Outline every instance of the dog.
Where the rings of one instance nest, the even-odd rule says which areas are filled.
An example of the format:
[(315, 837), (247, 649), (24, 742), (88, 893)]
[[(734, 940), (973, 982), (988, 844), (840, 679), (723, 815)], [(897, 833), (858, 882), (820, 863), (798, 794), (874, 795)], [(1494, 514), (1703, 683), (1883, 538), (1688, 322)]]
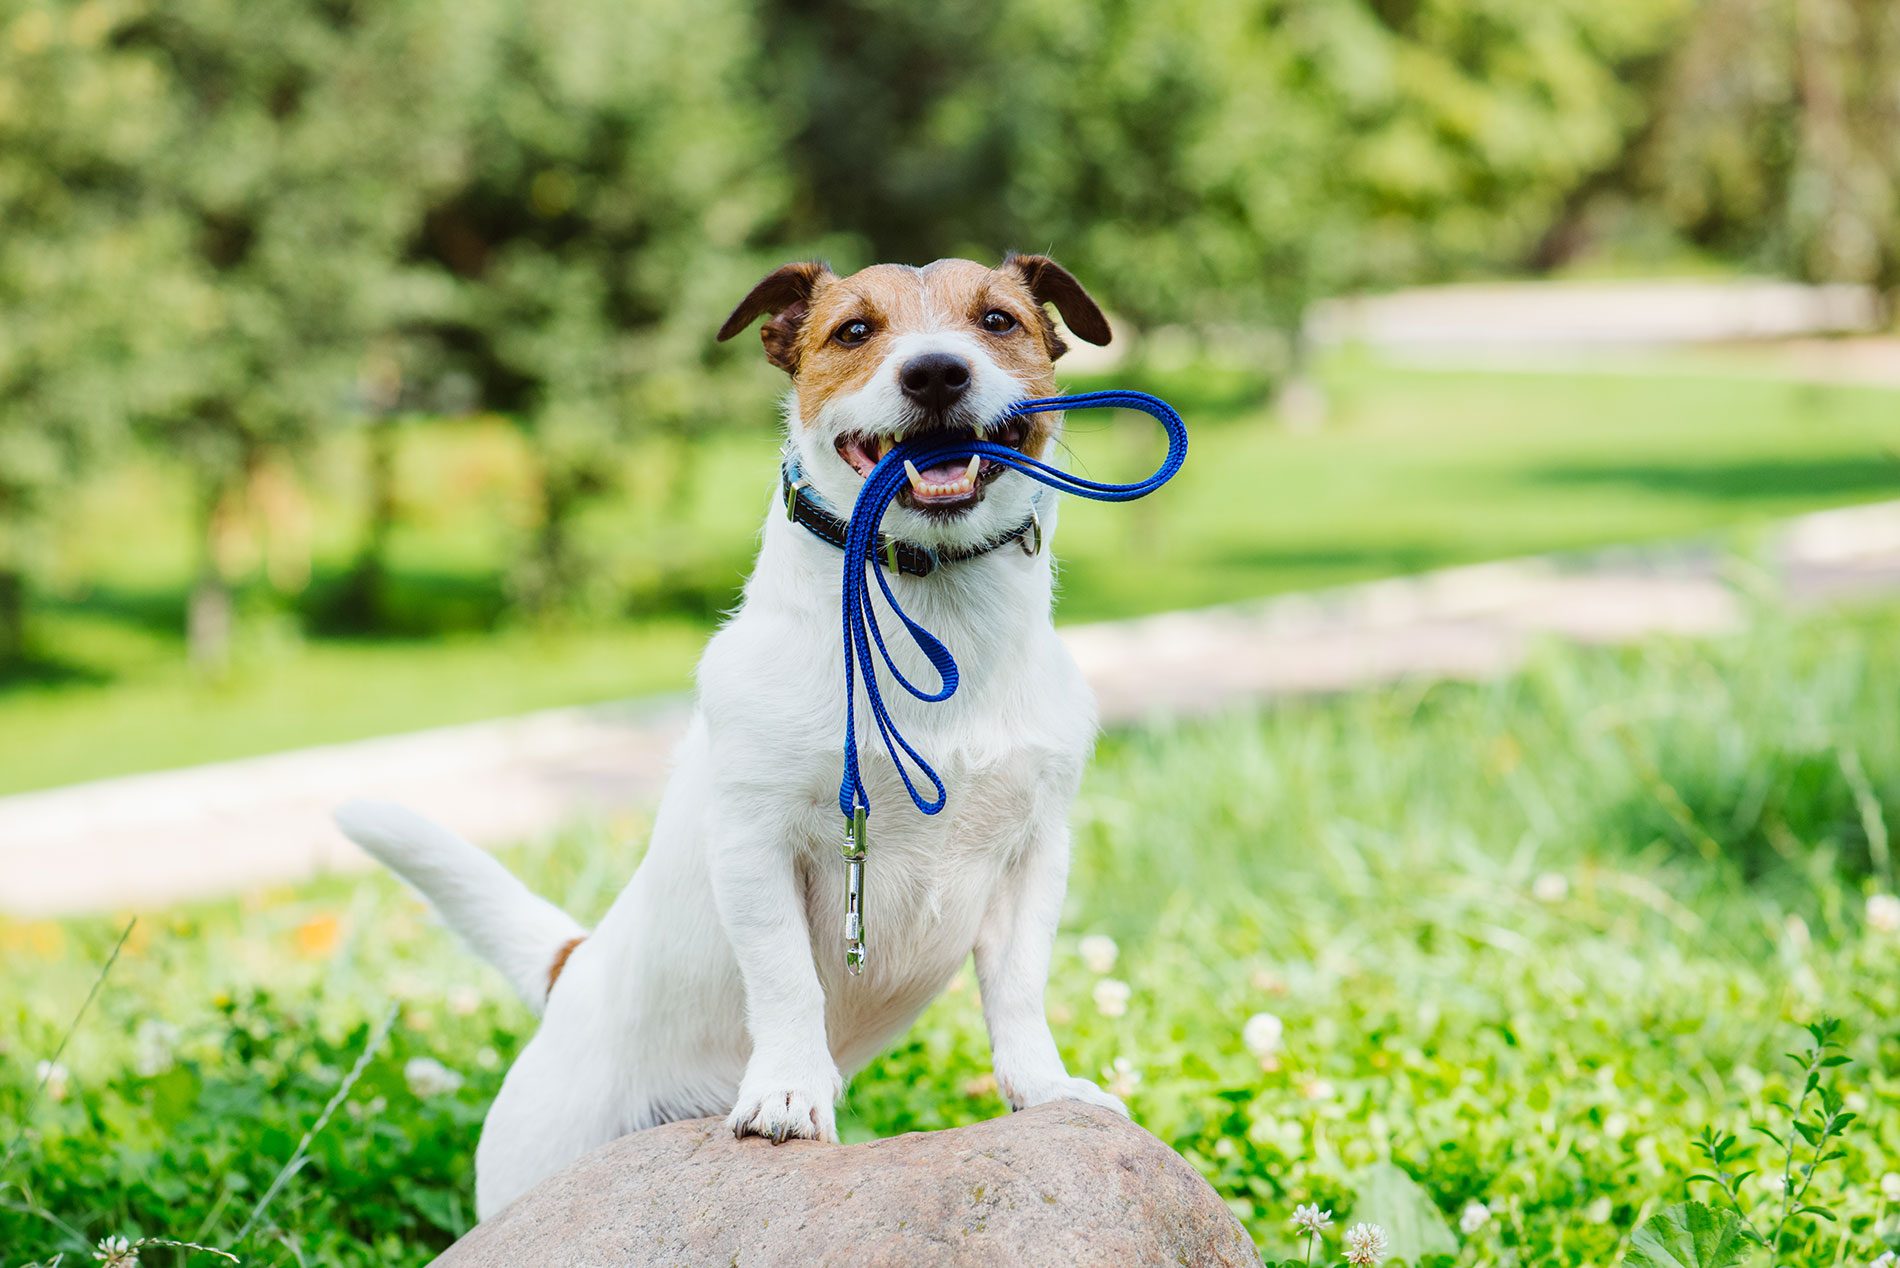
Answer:
[[(997, 423), (1013, 402), (1055, 394), (1053, 365), (1066, 349), (1047, 305), (1078, 339), (1105, 345), (1112, 333), (1099, 307), (1072, 275), (1043, 255), (1012, 255), (995, 268), (956, 258), (916, 267), (879, 264), (842, 278), (820, 263), (791, 263), (764, 277), (732, 312), (717, 337), (727, 341), (761, 317), (764, 355), (792, 378), (786, 402), (786, 477), (766, 516), (759, 553), (736, 613), (710, 641), (697, 670), (697, 701), (642, 864), (592, 933), (450, 830), (392, 803), (354, 802), (336, 812), (341, 830), (422, 892), (453, 931), (499, 970), (543, 1020), (496, 1095), (477, 1148), (477, 1210), (484, 1219), (583, 1153), (634, 1129), (718, 1114), (738, 1136), (836, 1140), (835, 1108), (846, 1080), (901, 1034), (974, 954), (997, 1088), (1012, 1110), (1068, 1099), (1128, 1112), (1120, 1100), (1065, 1069), (1045, 1015), (1044, 991), (1070, 863), (1068, 812), (1098, 731), (1093, 695), (1052, 625), (1054, 498), (1025, 476), (987, 459), (917, 471), (883, 518), (883, 533), (936, 568), (891, 578), (901, 604), (957, 655), (962, 685), (944, 702), (890, 698), (893, 719), (943, 776), (948, 801), (934, 817), (917, 812), (888, 757), (864, 745), (861, 772), (873, 803), (864, 905), (872, 943), (861, 975), (848, 971), (840, 934), (846, 902), (838, 800), (844, 715), (839, 617), (840, 549), (813, 525), (848, 518), (861, 480), (900, 437), (988, 438), (1040, 458), (1050, 455), (1063, 420), (1053, 412)], [(924, 657), (893, 641), (890, 652), (912, 683), (935, 683)]]

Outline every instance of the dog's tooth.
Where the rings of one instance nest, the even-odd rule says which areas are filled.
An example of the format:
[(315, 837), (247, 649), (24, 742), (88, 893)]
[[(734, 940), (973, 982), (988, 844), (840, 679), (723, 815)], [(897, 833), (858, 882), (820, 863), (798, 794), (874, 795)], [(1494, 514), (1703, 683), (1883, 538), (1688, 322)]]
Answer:
[(905, 430), (900, 428), (894, 434), (894, 443), (902, 443), (905, 435)]
[(906, 459), (904, 465), (913, 489), (919, 492), (928, 494), (929, 488), (911, 459)]
[(979, 473), (982, 460), (980, 455), (973, 454), (970, 459), (964, 475), (962, 481), (973, 485)]

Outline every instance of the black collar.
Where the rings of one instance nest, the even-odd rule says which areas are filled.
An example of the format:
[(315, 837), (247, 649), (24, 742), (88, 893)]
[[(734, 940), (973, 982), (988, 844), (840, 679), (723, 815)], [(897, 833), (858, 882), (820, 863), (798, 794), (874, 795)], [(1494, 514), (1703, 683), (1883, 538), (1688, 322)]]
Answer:
[[(1010, 531), (976, 546), (964, 548), (935, 548), (879, 534), (873, 548), (889, 568), (906, 575), (926, 577), (943, 565), (975, 559), (1012, 542), (1018, 542), (1026, 555), (1035, 556), (1042, 548), (1042, 532), (1038, 516), (1032, 508), (1029, 518)], [(826, 509), (816, 495), (809, 490), (809, 481), (798, 475), (795, 465), (786, 465), (781, 471), (781, 490), (789, 518), (820, 539), (842, 551), (847, 537), (847, 523)]]

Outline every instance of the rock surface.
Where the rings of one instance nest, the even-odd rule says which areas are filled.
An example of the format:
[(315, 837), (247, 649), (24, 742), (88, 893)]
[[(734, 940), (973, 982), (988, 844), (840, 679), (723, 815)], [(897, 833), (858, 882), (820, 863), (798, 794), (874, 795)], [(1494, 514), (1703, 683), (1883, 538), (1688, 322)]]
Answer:
[(611, 1268), (816, 1265), (1015, 1268), (1036, 1265), (1128, 1268), (1135, 1265), (1258, 1266), (1261, 1261), (1238, 1222), (1198, 1171), (1150, 1133), (1101, 1108), (1060, 1102), (959, 1129), (910, 1134), (857, 1145), (735, 1140), (719, 1119), (689, 1120), (628, 1135), (588, 1155), (473, 1230), (435, 1262), (443, 1268)]

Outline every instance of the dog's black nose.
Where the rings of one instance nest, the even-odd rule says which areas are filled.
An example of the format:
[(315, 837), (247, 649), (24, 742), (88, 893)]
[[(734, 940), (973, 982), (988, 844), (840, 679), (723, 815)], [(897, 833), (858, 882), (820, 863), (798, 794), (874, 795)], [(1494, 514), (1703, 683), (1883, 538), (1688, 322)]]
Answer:
[(900, 386), (907, 397), (934, 413), (943, 412), (966, 391), (970, 382), (970, 364), (962, 358), (948, 353), (925, 353), (912, 358), (903, 365), (899, 373)]

